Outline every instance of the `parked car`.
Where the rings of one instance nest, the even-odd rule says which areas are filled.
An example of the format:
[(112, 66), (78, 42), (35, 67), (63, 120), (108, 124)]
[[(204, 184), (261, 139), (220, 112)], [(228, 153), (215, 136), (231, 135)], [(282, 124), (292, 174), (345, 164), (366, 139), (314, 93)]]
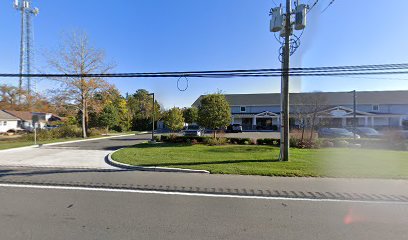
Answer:
[(190, 125), (192, 126), (188, 126), (186, 130), (183, 131), (183, 135), (186, 136), (204, 136), (205, 132), (205, 129), (202, 128), (196, 125)]
[(43, 129), (47, 130), (51, 130), (61, 127), (57, 125), (56, 126), (48, 125), (47, 125), (43, 127), (45, 128)]
[[(347, 130), (348, 129), (340, 128), (321, 128), (318, 132), (318, 136), (321, 138), (352, 138), (354, 137), (354, 133)], [(360, 135), (356, 134), (356, 138), (360, 138)]]
[[(355, 130), (355, 133), (359, 135), (360, 137), (367, 138), (381, 138), (385, 135), (372, 128), (366, 127), (357, 127)], [(354, 129), (352, 128), (351, 128), (347, 130), (351, 130), (349, 131), (354, 132)]]
[(228, 126), (226, 132), (233, 133), (242, 133), (243, 129), (241, 124), (232, 124)]

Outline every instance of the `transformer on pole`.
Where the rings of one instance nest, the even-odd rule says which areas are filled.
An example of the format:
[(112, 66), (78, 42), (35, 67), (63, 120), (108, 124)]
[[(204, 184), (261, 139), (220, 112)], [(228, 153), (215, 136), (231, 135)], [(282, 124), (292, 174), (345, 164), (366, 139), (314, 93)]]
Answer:
[[(14, 0), (14, 7), (17, 11), (21, 12), (21, 26), (20, 59), (19, 74), (30, 74), (32, 69), (33, 53), (33, 40), (32, 17), (39, 15), (39, 8), (31, 8), (32, 2), (31, 0)], [(24, 87), (29, 97), (31, 95), (32, 87), (32, 83), (30, 77), (25, 78), (21, 76), (19, 80), (19, 102), (21, 102), (21, 93)]]

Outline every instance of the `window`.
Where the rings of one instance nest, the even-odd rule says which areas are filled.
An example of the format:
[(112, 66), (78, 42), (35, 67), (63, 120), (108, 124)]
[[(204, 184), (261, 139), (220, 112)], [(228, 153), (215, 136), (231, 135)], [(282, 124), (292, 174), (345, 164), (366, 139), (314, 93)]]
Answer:
[(372, 108), (373, 111), (379, 111), (379, 105), (373, 105)]
[(7, 121), (4, 121), (3, 124), (5, 126), (7, 126)]
[(241, 113), (242, 112), (246, 112), (246, 107), (242, 106), (240, 108)]

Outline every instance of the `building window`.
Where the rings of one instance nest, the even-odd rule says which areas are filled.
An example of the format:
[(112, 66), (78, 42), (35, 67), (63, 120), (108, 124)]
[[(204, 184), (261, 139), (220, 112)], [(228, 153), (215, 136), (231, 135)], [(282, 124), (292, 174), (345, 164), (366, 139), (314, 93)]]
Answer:
[(373, 105), (372, 108), (373, 111), (379, 111), (379, 105)]
[(5, 126), (7, 126), (7, 121), (4, 121), (3, 124)]
[(241, 113), (242, 112), (246, 112), (246, 107), (242, 106), (240, 108)]

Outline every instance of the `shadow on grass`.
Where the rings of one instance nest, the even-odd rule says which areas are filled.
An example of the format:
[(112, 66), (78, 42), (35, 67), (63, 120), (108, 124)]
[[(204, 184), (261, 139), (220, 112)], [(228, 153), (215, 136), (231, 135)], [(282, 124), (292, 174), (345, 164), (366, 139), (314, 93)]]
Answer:
[(228, 164), (247, 163), (272, 163), (281, 162), (277, 159), (273, 160), (269, 159), (264, 159), (266, 160), (232, 160), (216, 161), (196, 162), (171, 162), (167, 163), (151, 164), (138, 164), (138, 166), (154, 167), (177, 166), (186, 166), (205, 165), (213, 165)]

